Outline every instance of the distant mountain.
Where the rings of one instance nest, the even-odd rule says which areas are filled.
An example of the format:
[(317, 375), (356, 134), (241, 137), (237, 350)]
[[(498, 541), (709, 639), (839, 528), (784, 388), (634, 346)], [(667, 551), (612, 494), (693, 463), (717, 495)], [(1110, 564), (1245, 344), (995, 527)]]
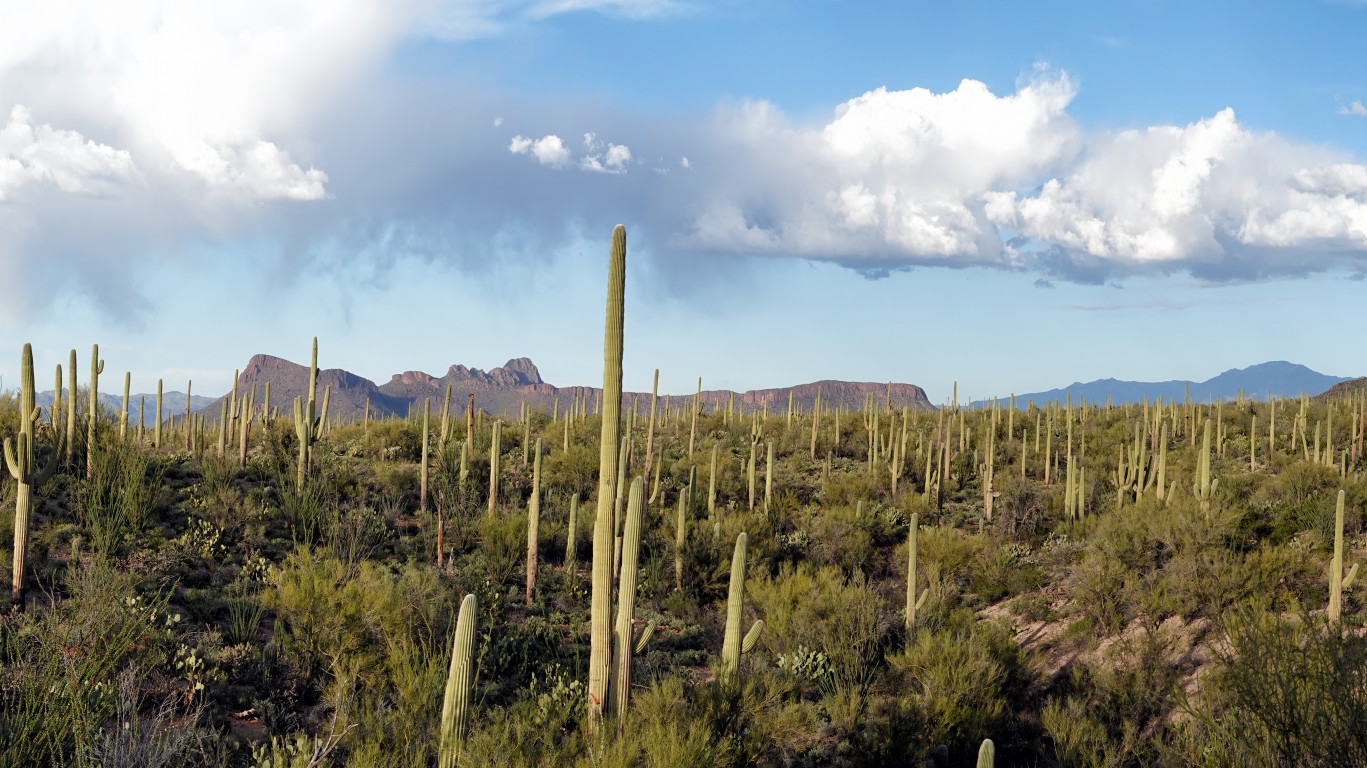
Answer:
[[(266, 384), (270, 385), (270, 405), (273, 410), (278, 409), (282, 418), (293, 418), (293, 402), (295, 397), (307, 397), (309, 367), (273, 356), (260, 354), (252, 357), (238, 375), (238, 397), (254, 392), (254, 405), (259, 408), (266, 402)], [(331, 389), (329, 404), (329, 416), (343, 421), (360, 420), (363, 416), (368, 399), (371, 404), (372, 413), (376, 415), (405, 413), (407, 404), (386, 395), (371, 381), (341, 369), (319, 369), (316, 396), (320, 404), (327, 389)], [(211, 421), (218, 421), (225, 395), (206, 404), (205, 413)]]
[[(156, 393), (146, 393), (130, 394), (129, 403), (129, 423), (136, 426), (139, 413), (140, 398), (145, 398), (143, 406), (143, 417), (147, 426), (154, 424), (156, 412)], [(185, 412), (185, 394), (177, 391), (163, 391), (163, 420), (176, 416), (183, 416)], [(99, 398), (103, 408), (108, 412), (117, 414), (122, 404), (121, 381), (118, 393), (100, 392)], [(46, 413), (51, 407), (53, 400), (53, 390), (39, 392), (34, 400)], [(196, 395), (191, 395), (190, 400), (191, 410), (196, 412), (210, 403), (215, 402), (215, 398)], [(84, 409), (88, 403), (88, 390), (82, 389), (81, 394), (80, 408)], [(64, 403), (70, 391), (63, 391)]]
[(1074, 383), (1066, 387), (1042, 392), (1015, 394), (1018, 406), (1024, 408), (1032, 400), (1038, 405), (1053, 401), (1062, 402), (1070, 396), (1073, 402), (1086, 401), (1100, 403), (1109, 400), (1117, 405), (1160, 397), (1179, 401), (1188, 396), (1194, 400), (1233, 399), (1242, 391), (1246, 397), (1262, 400), (1269, 395), (1293, 397), (1303, 394), (1315, 396), (1348, 379), (1319, 373), (1304, 366), (1283, 361), (1274, 361), (1239, 369), (1231, 369), (1203, 382), (1176, 380), (1156, 382), (1140, 382), (1105, 379), (1084, 383)]
[[(326, 387), (331, 386), (329, 416), (346, 422), (362, 419), (368, 400), (372, 416), (403, 415), (430, 399), (434, 413), (442, 409), (447, 385), (451, 386), (452, 412), (464, 414), (469, 397), (473, 394), (476, 409), (495, 414), (516, 415), (523, 402), (535, 408), (553, 409), (558, 399), (562, 411), (568, 409), (575, 398), (586, 397), (591, 404), (598, 399), (601, 389), (581, 386), (557, 387), (544, 381), (534, 363), (526, 358), (516, 358), (488, 371), (453, 364), (440, 378), (417, 370), (393, 375), (383, 386), (341, 369), (319, 370), (317, 398), (321, 401)], [(890, 401), (894, 407), (933, 410), (922, 388), (910, 384), (860, 383), (827, 380), (793, 387), (733, 392), (726, 390), (704, 390), (700, 398), (708, 408), (724, 407), (732, 397), (749, 411), (762, 406), (767, 399), (771, 414), (785, 413), (791, 391), (795, 406), (810, 410), (819, 389), (824, 405), (861, 408), (870, 395), (881, 405)], [(238, 382), (239, 394), (256, 389), (256, 404), (263, 403), (266, 382), (270, 383), (272, 408), (278, 407), (282, 417), (292, 418), (293, 398), (306, 395), (309, 371), (308, 367), (268, 355), (255, 355), (241, 371)], [(649, 393), (625, 392), (623, 405), (630, 408), (634, 399), (647, 408)], [(221, 397), (202, 406), (210, 420), (216, 420), (221, 408)], [(676, 408), (694, 393), (660, 396)]]

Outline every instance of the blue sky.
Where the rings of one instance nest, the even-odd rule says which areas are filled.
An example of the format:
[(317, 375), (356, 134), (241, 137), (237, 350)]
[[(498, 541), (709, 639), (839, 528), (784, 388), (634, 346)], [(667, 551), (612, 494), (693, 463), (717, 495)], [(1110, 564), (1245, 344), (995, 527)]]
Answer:
[(440, 374), (454, 362), (488, 369), (514, 356), (530, 356), (553, 384), (598, 383), (607, 236), (619, 220), (630, 228), (627, 386), (646, 389), (657, 366), (665, 389), (686, 393), (694, 382), (745, 389), (831, 378), (919, 383), (939, 402), (957, 379), (965, 396), (1027, 392), (1095, 378), (1198, 379), (1266, 360), (1289, 359), (1335, 375), (1367, 375), (1367, 282), (1367, 63), (1358, 38), (1367, 25), (1367, 3), (1028, 3), (672, 2), (668, 0), (298, 0), (218, 4), (140, 0), (114, 8), (78, 3), (51, 8), (1, 1), (0, 84), (0, 376), (12, 387), (23, 341), (33, 341), (41, 389), (75, 346), (84, 381), (91, 342), (102, 344), (108, 391), (131, 369), (136, 390), (184, 387), (216, 395), (255, 351), (302, 360), (317, 333), (324, 367), (340, 366), (380, 382), (407, 368)]

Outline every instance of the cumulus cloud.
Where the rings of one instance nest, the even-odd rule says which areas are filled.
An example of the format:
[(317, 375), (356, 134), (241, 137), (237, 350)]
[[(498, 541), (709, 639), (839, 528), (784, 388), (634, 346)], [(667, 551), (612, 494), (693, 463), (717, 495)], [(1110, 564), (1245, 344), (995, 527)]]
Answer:
[(30, 111), (22, 105), (15, 105), (10, 111), (7, 122), (0, 130), (0, 201), (7, 201), (22, 187), (35, 183), (48, 183), (67, 193), (90, 195), (105, 193), (136, 176), (136, 167), (128, 152), (89, 140), (76, 131), (55, 129), (49, 124), (34, 125)]
[(581, 169), (589, 171), (603, 173), (624, 173), (632, 158), (631, 151), (628, 146), (601, 142), (593, 132), (584, 134), (585, 154), (581, 161)]
[[(1235, 279), (1346, 266), (1367, 256), (1367, 166), (1335, 152), (1245, 128), (1230, 108), (1183, 126), (1163, 125), (1114, 133), (1085, 134), (1066, 111), (1076, 91), (1068, 75), (1045, 70), (1007, 95), (995, 95), (984, 84), (967, 79), (951, 92), (874, 90), (840, 105), (825, 125), (795, 125), (771, 104), (756, 101), (722, 112), (714, 127), (714, 151), (725, 161), (708, 165), (713, 190), (674, 241), (681, 247), (833, 260), (873, 274), (923, 264), (1031, 269), (1058, 278), (1096, 282), (1110, 275), (1186, 271), (1211, 279)], [(719, 180), (716, 165), (731, 169)]]
[(568, 148), (560, 137), (552, 134), (535, 140), (519, 135), (514, 137), (511, 141), (508, 148), (512, 154), (529, 155), (543, 165), (560, 168), (566, 165), (570, 157), (570, 152)]
[(750, 166), (725, 193), (713, 196), (680, 242), (694, 247), (724, 250), (751, 250), (837, 260), (878, 268), (905, 263), (1007, 263), (1007, 255), (986, 215), (987, 191), (1026, 186), (1051, 168), (1070, 161), (1082, 147), (1081, 134), (1065, 110), (1075, 91), (1070, 79), (1061, 75), (1028, 82), (1011, 95), (999, 98), (980, 82), (965, 79), (954, 91), (938, 94), (922, 88), (894, 92), (881, 87), (838, 106), (833, 121), (818, 127), (793, 126), (775, 106), (762, 102), (745, 104), (721, 118), (719, 129), (729, 139), (729, 160)]
[(1322, 253), (1324, 266), (1332, 264), (1334, 253), (1367, 251), (1367, 207), (1361, 197), (1367, 189), (1367, 166), (1346, 162), (1321, 149), (1293, 144), (1273, 134), (1252, 132), (1238, 122), (1233, 111), (1229, 109), (1185, 126), (1161, 126), (1093, 138), (1083, 159), (1034, 193), (997, 192), (991, 219), (1022, 237), (1017, 256), (1039, 249), (1051, 251), (1057, 268), (1106, 266), (1120, 272), (1185, 269), (1213, 276), (1239, 277), (1302, 270), (1305, 251)]
[[(578, 162), (580, 170), (598, 173), (613, 174), (625, 173), (632, 160), (632, 153), (629, 147), (599, 140), (594, 132), (584, 133), (583, 142), (584, 150)], [(550, 134), (535, 140), (519, 134), (513, 137), (508, 146), (509, 152), (516, 155), (527, 155), (543, 165), (559, 169), (567, 167), (572, 159), (572, 152), (558, 135)]]

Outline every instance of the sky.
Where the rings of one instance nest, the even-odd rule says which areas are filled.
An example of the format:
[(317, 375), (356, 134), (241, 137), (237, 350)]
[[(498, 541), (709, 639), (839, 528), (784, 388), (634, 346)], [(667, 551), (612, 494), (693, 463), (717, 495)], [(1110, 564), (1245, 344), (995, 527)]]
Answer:
[(1339, 376), (1367, 375), (1367, 67), (1365, 2), (837, 2), (833, 0), (176, 0), (0, 2), (0, 380), (16, 386), (21, 344), (32, 341), (40, 390), (75, 347), (84, 385), (93, 342), (107, 363), (100, 388), (113, 392), (131, 370), (134, 392), (166, 388), (217, 396), (255, 352), (306, 362), (311, 336), (320, 336), (320, 366), (344, 368), (382, 383), (405, 369), (441, 374), (454, 363), (487, 369), (524, 355), (555, 385), (600, 384), (607, 249), (613, 224), (629, 229), (625, 386), (646, 391), (657, 367), (663, 391), (784, 386), (827, 378), (921, 384), (933, 400), (1030, 392), (1098, 378), (1203, 380), (1226, 370), (1282, 358)]

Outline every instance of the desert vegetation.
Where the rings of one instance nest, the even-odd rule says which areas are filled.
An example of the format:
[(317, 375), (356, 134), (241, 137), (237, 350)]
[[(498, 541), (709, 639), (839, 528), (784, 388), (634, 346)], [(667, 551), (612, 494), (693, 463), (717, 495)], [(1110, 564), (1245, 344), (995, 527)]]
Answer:
[(110, 414), (96, 399), (104, 364), (97, 347), (80, 382), (74, 352), (52, 408), (38, 408), (31, 352), (25, 348), (21, 390), (0, 396), (6, 467), (0, 487), (11, 550), (12, 609), (0, 622), (0, 764), (16, 766), (638, 766), (1367, 765), (1367, 647), (1356, 565), (1366, 553), (1363, 390), (1326, 397), (1130, 403), (995, 401), (921, 411), (875, 396), (856, 406), (622, 399), (626, 231), (616, 230), (609, 256), (603, 389), (548, 408), (485, 414), (447, 396), (403, 417), (329, 418), (329, 390), (318, 392), (316, 339), (307, 394), (288, 404), (236, 389), (217, 411), (131, 424), (125, 376), (123, 411)]

